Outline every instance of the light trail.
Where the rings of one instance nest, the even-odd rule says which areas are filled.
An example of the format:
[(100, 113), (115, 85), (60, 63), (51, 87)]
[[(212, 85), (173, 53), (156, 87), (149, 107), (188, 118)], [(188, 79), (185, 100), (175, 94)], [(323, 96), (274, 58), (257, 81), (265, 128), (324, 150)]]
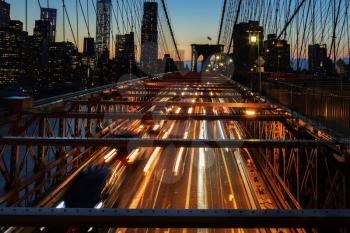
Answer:
[(105, 163), (109, 163), (117, 154), (118, 150), (117, 152), (117, 149), (112, 149), (111, 151), (107, 153), (104, 157)]
[(155, 208), (156, 204), (158, 198), (161, 185), (164, 177), (165, 171), (165, 169), (163, 169), (161, 177), (159, 183), (156, 193), (156, 195), (154, 199), (154, 202), (152, 206), (153, 210)]
[(178, 107), (175, 113), (178, 114), (180, 113), (182, 109), (181, 108), (180, 106), (179, 109)]
[(150, 157), (146, 165), (143, 170), (143, 171), (146, 176), (149, 172), (153, 164), (155, 164), (156, 157), (157, 159), (162, 149), (161, 147), (157, 147), (153, 152)]
[(138, 157), (139, 154), (141, 149), (139, 148), (134, 150), (129, 154), (131, 155), (128, 155), (127, 159), (127, 163), (131, 165), (131, 164), (135, 164), (134, 163)]
[[(200, 209), (207, 209), (207, 202), (206, 183), (206, 174), (205, 169), (206, 171), (205, 163), (206, 165), (205, 156), (205, 151), (207, 150), (202, 147), (200, 148), (199, 149), (198, 168), (197, 187), (197, 207)], [(200, 139), (207, 139), (207, 125), (206, 127), (207, 122), (205, 121), (201, 121), (200, 134)], [(207, 112), (203, 108), (204, 113)]]
[(190, 107), (188, 110), (188, 114), (192, 114), (193, 112), (193, 107)]
[(66, 201), (62, 201), (55, 207), (59, 209), (61, 208), (65, 208), (66, 207), (65, 202)]
[[(177, 176), (179, 173), (180, 166), (182, 159), (185, 149), (186, 148), (182, 147), (179, 150), (179, 151), (176, 158), (175, 167), (174, 165), (173, 173)], [(189, 132), (187, 131), (186, 131), (183, 137), (183, 139), (187, 139), (188, 137)]]
[[(144, 169), (143, 170), (145, 178), (143, 180), (141, 185), (134, 196), (129, 206), (129, 208), (133, 209), (137, 208), (142, 197), (143, 196), (152, 176), (151, 176), (154, 170), (155, 166), (154, 166), (157, 162), (159, 159), (158, 153), (159, 154), (163, 148), (157, 147), (153, 152)], [(167, 132), (163, 135), (163, 139), (168, 137), (173, 129), (175, 124), (173, 121), (170, 127)]]
[[(226, 139), (223, 129), (222, 125), (222, 121), (220, 120), (215, 121), (217, 122), (218, 130), (219, 128), (220, 138), (222, 139)], [(215, 115), (218, 115), (218, 113), (216, 109), (213, 110)], [(225, 148), (226, 152), (229, 152), (229, 149), (227, 148)]]

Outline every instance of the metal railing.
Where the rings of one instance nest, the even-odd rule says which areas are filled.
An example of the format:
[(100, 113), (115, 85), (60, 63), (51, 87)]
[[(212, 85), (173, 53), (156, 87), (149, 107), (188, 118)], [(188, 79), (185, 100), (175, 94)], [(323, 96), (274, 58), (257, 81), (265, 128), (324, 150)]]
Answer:
[[(269, 97), (292, 110), (303, 115), (316, 123), (319, 128), (324, 128), (336, 135), (339, 134), (350, 136), (350, 91), (350, 84), (344, 84), (341, 88), (339, 81), (334, 81), (337, 85), (330, 85), (327, 87), (327, 83), (320, 81), (321, 86), (317, 84), (318, 80), (314, 80), (314, 86), (310, 80), (308, 81), (296, 80), (292, 82), (290, 81), (277, 80), (269, 79), (268, 74), (266, 74), (262, 81), (262, 94)], [(237, 80), (257, 92), (259, 88), (259, 79), (253, 75), (244, 77), (239, 77)], [(338, 91), (335, 87), (339, 84)]]

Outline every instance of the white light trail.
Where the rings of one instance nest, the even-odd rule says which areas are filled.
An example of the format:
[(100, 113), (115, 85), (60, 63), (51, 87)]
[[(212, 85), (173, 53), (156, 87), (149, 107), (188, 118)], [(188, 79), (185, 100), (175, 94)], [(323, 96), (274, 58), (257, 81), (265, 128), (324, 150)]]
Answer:
[(140, 148), (133, 150), (127, 158), (127, 163), (129, 164), (133, 164), (137, 158), (139, 154), (140, 150)]
[(111, 151), (104, 156), (105, 163), (107, 163), (111, 161), (117, 154), (117, 150), (116, 149), (112, 149)]
[[(181, 147), (177, 155), (176, 161), (175, 164), (173, 171), (175, 175), (178, 175), (179, 174), (180, 166), (184, 151), (185, 151), (185, 148), (183, 147)], [(186, 131), (183, 138), (185, 139), (189, 138), (188, 137), (189, 132), (187, 131)]]
[[(154, 162), (160, 153), (162, 149), (161, 147), (157, 147), (153, 152), (150, 157), (145, 166), (143, 170), (144, 174), (147, 175), (152, 167), (154, 163)], [(162, 139), (167, 139), (173, 129), (175, 124), (175, 122), (173, 122), (167, 132), (163, 135)]]
[(103, 202), (101, 202), (97, 203), (94, 207), (96, 209), (101, 209), (103, 205)]
[(65, 204), (64, 200), (63, 202), (62, 200), (56, 207), (58, 209), (67, 207), (65, 205)]
[[(205, 188), (206, 183), (205, 164), (205, 154), (206, 148), (200, 147), (202, 148), (199, 148), (198, 171), (197, 188), (197, 207), (200, 209), (206, 209), (207, 207), (207, 200)], [(201, 121), (200, 128), (200, 133), (199, 135), (200, 139), (207, 139), (207, 122), (205, 121)], [(205, 114), (205, 109), (203, 109)]]

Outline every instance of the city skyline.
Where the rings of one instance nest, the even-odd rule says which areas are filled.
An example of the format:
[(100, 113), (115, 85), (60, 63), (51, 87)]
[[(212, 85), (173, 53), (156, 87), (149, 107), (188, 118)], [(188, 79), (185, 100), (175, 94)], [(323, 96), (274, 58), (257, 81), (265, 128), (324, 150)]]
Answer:
[[(204, 0), (199, 3), (198, 0), (189, 1), (183, 0), (166, 0), (172, 21), (173, 28), (175, 32), (178, 48), (184, 51), (186, 61), (191, 60), (191, 43), (197, 43), (204, 44), (208, 43), (213, 44), (217, 42), (218, 31), (217, 29), (220, 22), (222, 7), (220, 2), (208, 0)], [(313, 10), (310, 10), (311, 2), (313, 2), (317, 8), (315, 12), (315, 28), (316, 34), (314, 43), (327, 44), (328, 49), (332, 47), (333, 30), (332, 26), (333, 18), (332, 11), (332, 6), (319, 0), (314, 0), (306, 3), (302, 9), (303, 14), (311, 14)], [(302, 59), (307, 58), (307, 44), (312, 44), (313, 40), (310, 32), (303, 38), (307, 41), (298, 44), (305, 47), (298, 49), (296, 45), (298, 39), (298, 35), (312, 29), (305, 26), (313, 22), (311, 18), (309, 22), (304, 22), (298, 26), (297, 16), (287, 30), (286, 39), (291, 45), (291, 54), (292, 60), (298, 57)], [(276, 27), (282, 29), (284, 20), (279, 20), (278, 24), (272, 21), (286, 17), (286, 0), (279, 2), (280, 11), (278, 16), (274, 15), (268, 20), (262, 18), (261, 22), (265, 28), (265, 40), (269, 34), (276, 33)], [(29, 9), (28, 12), (28, 33), (32, 34), (35, 20), (40, 17), (40, 11), (38, 2), (34, 0), (28, 0)], [(25, 26), (25, 5), (15, 0), (6, 0), (11, 6), (11, 18), (15, 20), (21, 20)], [(57, 8), (57, 32), (56, 41), (62, 41), (63, 37), (62, 28), (62, 1), (49, 1), (50, 7)], [(79, 13), (79, 41), (78, 45), (79, 51), (82, 51), (83, 43), (83, 37), (88, 35), (86, 27), (82, 18), (81, 10)], [(89, 1), (90, 5), (89, 12), (90, 35), (95, 38), (96, 34), (96, 19), (94, 10), (91, 4), (96, 1)], [(71, 19), (71, 24), (75, 34), (76, 32), (75, 1), (66, 1), (67, 11)], [(260, 11), (265, 14), (276, 5), (276, 1), (256, 0), (262, 4), (257, 4), (255, 11)], [(337, 57), (348, 59), (350, 51), (347, 47), (349, 43), (345, 39), (338, 44), (337, 53)], [(344, 0), (339, 7), (338, 25), (349, 25), (350, 22), (346, 22), (347, 5)], [(112, 17), (112, 29), (114, 36), (117, 34), (126, 34), (130, 32), (129, 28), (124, 29), (121, 25), (117, 26), (115, 17)], [(135, 33), (136, 53), (138, 60), (141, 48), (140, 43), (141, 35)], [(73, 37), (66, 21), (66, 40), (73, 42)], [(338, 26), (336, 30), (336, 34), (344, 35), (349, 32)], [(244, 6), (248, 12), (253, 5), (249, 2)], [(296, 2), (292, 1), (289, 12), (296, 7)], [(221, 37), (223, 44), (226, 45), (229, 35), (225, 38)], [(238, 22), (246, 22), (246, 18), (240, 17)], [(41, 1), (42, 7), (47, 7), (46, 1)], [(306, 63), (302, 61), (301, 67), (307, 67)], [(86, 2), (82, 1), (84, 11), (86, 7)], [(114, 51), (114, 46), (111, 42), (111, 51)], [(163, 56), (160, 49), (159, 58)], [(118, 13), (117, 8), (115, 5), (117, 17), (118, 18)], [(134, 29), (141, 25), (133, 25)], [(253, 19), (258, 19), (256, 13)], [(228, 17), (229, 12), (226, 12), (226, 17)], [(114, 52), (112, 52), (111, 58), (114, 56)], [(328, 54), (332, 57), (335, 54)], [(120, 25), (122, 20), (118, 20)], [(207, 39), (212, 37), (212, 41)]]
[[(191, 60), (191, 56), (190, 45), (195, 42), (204, 43), (215, 43), (215, 39), (217, 36), (217, 26), (220, 19), (221, 7), (221, 3), (210, 0), (203, 0), (198, 8), (198, 1), (175, 0), (167, 1), (167, 6), (171, 9), (169, 13), (171, 15), (173, 27), (175, 32), (179, 49), (185, 50), (185, 60)], [(29, 35), (33, 34), (33, 30), (35, 25), (35, 20), (40, 19), (40, 9), (37, 1), (32, 0), (28, 0), (28, 31)], [(19, 2), (14, 0), (6, 0), (11, 6), (11, 20), (22, 20), (25, 29), (25, 4)], [(62, 1), (50, 1), (49, 7), (56, 8), (57, 10), (57, 30), (56, 41), (63, 41), (62, 24)], [(81, 52), (83, 48), (83, 37), (88, 37), (88, 32), (86, 27), (82, 18), (79, 21), (79, 35), (80, 35), (78, 47)], [(96, 33), (96, 19), (93, 7), (90, 2), (89, 16), (90, 30), (91, 37), (95, 37)], [(68, 13), (71, 18), (72, 28), (76, 30), (75, 7), (75, 1), (66, 1), (66, 5)], [(74, 40), (66, 21), (66, 40), (73, 42)], [(118, 33), (115, 23), (115, 19), (113, 17), (114, 34), (121, 34), (130, 33), (127, 31), (123, 32), (122, 28)], [(46, 1), (41, 1), (42, 7), (47, 7)], [(209, 30), (203, 31), (198, 29), (205, 27)], [(208, 36), (214, 39), (211, 41), (208, 40)], [(79, 13), (80, 17), (82, 16), (80, 11)]]
[(350, 0), (74, 0), (0, 0), (0, 232), (13, 233), (109, 232), (138, 233), (249, 233), (254, 232), (289, 233), (345, 233), (350, 225), (350, 115)]

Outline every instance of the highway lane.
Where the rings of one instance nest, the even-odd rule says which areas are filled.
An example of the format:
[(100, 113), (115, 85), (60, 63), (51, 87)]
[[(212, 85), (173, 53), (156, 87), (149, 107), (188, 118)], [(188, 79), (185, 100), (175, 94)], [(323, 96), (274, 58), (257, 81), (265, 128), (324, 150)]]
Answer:
[[(187, 208), (209, 209), (213, 208), (226, 209), (250, 209), (261, 208), (255, 198), (256, 194), (249, 184), (250, 180), (245, 175), (246, 170), (244, 154), (240, 150), (228, 149), (210, 149), (203, 144), (203, 148), (177, 148), (170, 146), (166, 148), (135, 148), (131, 150), (122, 158), (110, 148), (108, 152), (104, 153), (95, 165), (111, 164), (112, 175), (108, 177), (104, 191), (109, 195), (95, 204), (96, 209), (101, 207), (108, 208), (114, 207), (127, 208)], [(108, 130), (113, 135), (128, 132), (136, 133), (141, 137), (150, 138), (154, 137), (165, 138), (221, 139), (239, 137), (243, 137), (238, 122), (230, 121), (163, 121), (145, 122), (138, 120), (122, 120)], [(105, 232), (262, 232), (266, 230), (240, 229), (224, 229), (220, 230), (194, 229), (110, 229)], [(157, 109), (153, 106), (141, 111), (160, 111), (177, 114), (184, 112), (191, 113), (229, 113), (234, 111), (228, 108), (193, 107)], [(154, 98), (154, 101), (164, 102), (175, 100), (185, 102), (240, 102), (240, 98), (184, 98), (179, 100), (178, 97), (170, 98)], [(201, 91), (194, 94), (200, 95)], [(57, 201), (56, 205), (62, 203)], [(234, 132), (230, 131), (233, 127)], [(105, 194), (101, 193), (101, 197)]]
[[(133, 196), (129, 197), (129, 205), (121, 205), (121, 207), (136, 208), (198, 208), (202, 209), (217, 208), (233, 209), (242, 208), (253, 208), (254, 200), (249, 200), (248, 189), (244, 184), (234, 155), (236, 151), (225, 149), (215, 149), (205, 148), (205, 144), (203, 148), (195, 149), (184, 149), (181, 160), (183, 171), (178, 174), (173, 172), (178, 160), (178, 156), (182, 149), (169, 147), (156, 152), (160, 154), (153, 161), (156, 165), (139, 179), (140, 185), (136, 185), (137, 189)], [(222, 138), (224, 133), (224, 127), (222, 122), (197, 122), (175, 122), (175, 127), (173, 122), (169, 122), (163, 127), (168, 130), (172, 129), (171, 137), (175, 136), (179, 137), (179, 132), (183, 132), (184, 138), (188, 134), (190, 138)], [(199, 230), (199, 232), (246, 232), (240, 228), (235, 230)], [(149, 228), (148, 232), (169, 232), (169, 229), (151, 230)], [(136, 230), (130, 229), (126, 232), (143, 232), (143, 230)], [(183, 230), (173, 230), (172, 228), (171, 232), (182, 232)], [(191, 232), (197, 232), (197, 230), (185, 230)], [(257, 232), (254, 230), (248, 230), (248, 232)], [(141, 161), (143, 165), (146, 161)]]

